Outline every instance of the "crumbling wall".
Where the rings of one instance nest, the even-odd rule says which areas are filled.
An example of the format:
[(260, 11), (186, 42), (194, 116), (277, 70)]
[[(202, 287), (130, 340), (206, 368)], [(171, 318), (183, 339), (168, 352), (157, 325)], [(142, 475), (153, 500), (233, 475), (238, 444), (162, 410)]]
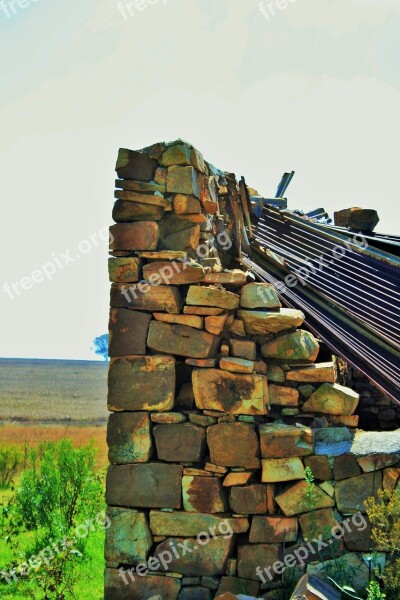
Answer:
[(169, 144), (157, 144), (139, 152), (120, 150), (117, 163), (118, 180), (111, 232), (109, 271), (111, 280), (109, 410), (108, 440), (110, 464), (107, 480), (107, 500), (111, 525), (107, 531), (105, 599), (145, 599), (160, 594), (164, 600), (209, 599), (225, 590), (273, 599), (286, 580), (305, 571), (327, 573), (334, 557), (343, 556), (345, 567), (358, 575), (348, 584), (364, 592), (369, 571), (362, 555), (370, 549), (370, 528), (365, 518), (363, 501), (382, 487), (395, 487), (399, 474), (397, 455), (354, 456), (345, 449), (359, 420), (355, 413), (360, 397), (352, 389), (337, 384), (334, 362), (318, 363), (319, 341), (303, 327), (304, 315), (299, 311), (282, 307), (272, 285), (257, 283), (236, 264), (235, 205), (239, 200), (235, 176), (215, 169), (189, 144), (179, 141)]

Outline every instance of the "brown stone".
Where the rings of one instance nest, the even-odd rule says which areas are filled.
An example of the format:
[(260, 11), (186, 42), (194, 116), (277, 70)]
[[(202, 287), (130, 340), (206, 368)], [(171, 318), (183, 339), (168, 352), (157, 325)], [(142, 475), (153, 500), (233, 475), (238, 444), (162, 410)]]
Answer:
[(118, 223), (110, 227), (110, 250), (156, 250), (159, 239), (159, 228), (157, 223), (152, 221), (142, 221), (130, 223)]
[(163, 207), (149, 204), (143, 204), (122, 200), (117, 200), (114, 204), (112, 212), (112, 218), (117, 223), (128, 223), (144, 221), (148, 222), (151, 221), (161, 221), (164, 216), (165, 210)]
[(217, 273), (213, 272), (206, 275), (205, 279), (205, 283), (213, 284), (217, 284), (237, 286), (241, 286), (245, 284), (247, 279), (246, 273), (237, 269), (230, 271), (225, 271)]
[(157, 280), (161, 283), (161, 277), (167, 285), (184, 285), (203, 280), (205, 275), (203, 268), (199, 265), (195, 263), (190, 264), (184, 263), (165, 261), (158, 261), (154, 262), (150, 262), (143, 267), (143, 277), (151, 282), (153, 276), (154, 284)]
[(354, 455), (349, 453), (334, 457), (333, 468), (334, 477), (337, 481), (357, 476), (361, 474), (361, 470)]
[(115, 464), (124, 464), (138, 462), (146, 462), (150, 459), (153, 447), (150, 426), (150, 420), (149, 413), (143, 412), (136, 412), (134, 413), (114, 413), (109, 416), (107, 434), (107, 442), (109, 450), (109, 462)]
[(241, 337), (245, 337), (246, 335), (243, 322), (239, 319), (234, 319), (232, 323), (229, 327), (229, 332), (234, 335), (240, 336)]
[(189, 512), (212, 513), (224, 513), (227, 509), (227, 503), (226, 496), (219, 479), (214, 477), (183, 476), (182, 483), (183, 505), (185, 511)]
[(207, 427), (216, 423), (216, 419), (212, 417), (206, 415), (200, 414), (189, 414), (189, 420), (194, 424), (198, 425), (202, 427)]
[(129, 287), (123, 284), (114, 283), (111, 287), (110, 302), (111, 306), (117, 308), (127, 308), (132, 310), (163, 311), (174, 314), (178, 314), (182, 305), (182, 300), (178, 287), (164, 285), (156, 286), (152, 286), (146, 283), (133, 284)]
[(310, 468), (316, 480), (327, 481), (333, 479), (333, 474), (332, 469), (329, 463), (327, 456), (319, 455), (321, 456), (308, 456), (304, 457), (304, 465)]
[(229, 357), (225, 357), (220, 359), (219, 365), (221, 369), (227, 371), (235, 373), (252, 373), (254, 370), (254, 361), (247, 360), (240, 358)]
[(123, 189), (140, 193), (151, 193), (158, 192), (162, 193), (162, 194), (166, 192), (166, 183), (156, 183), (155, 181), (145, 182), (131, 180), (125, 179), (116, 179), (115, 182), (115, 187)]
[(241, 514), (263, 514), (267, 512), (267, 507), (266, 486), (262, 484), (254, 484), (246, 486), (231, 487), (230, 492), (230, 497), (229, 501), (231, 509), (234, 513)]
[(209, 306), (231, 310), (237, 309), (239, 302), (239, 296), (231, 292), (212, 286), (204, 287), (206, 286), (191, 286), (190, 285), (186, 300), (187, 305), (205, 306)]
[(168, 168), (167, 183), (167, 192), (188, 195), (193, 195), (198, 197), (199, 193), (197, 182), (197, 175), (195, 170), (190, 166), (179, 166), (173, 165)]
[(220, 335), (223, 331), (228, 318), (228, 314), (218, 316), (205, 316), (205, 330), (215, 335)]
[(196, 367), (203, 368), (213, 368), (217, 366), (217, 359), (199, 359), (187, 358), (185, 361), (186, 364)]
[(280, 383), (284, 382), (286, 378), (285, 371), (280, 366), (276, 365), (268, 365), (266, 373), (268, 381), (270, 382), (271, 381), (275, 382)]
[(184, 470), (183, 474), (186, 475), (190, 476), (207, 477), (212, 477), (212, 474), (204, 469), (199, 469), (187, 467), (185, 467)]
[[(164, 563), (165, 566), (161, 566), (161, 570), (168, 570), (185, 575), (215, 576), (224, 573), (227, 561), (231, 554), (233, 549), (234, 537), (220, 536), (213, 538), (211, 535), (208, 543), (204, 545), (204, 536), (202, 545), (198, 544), (195, 539), (175, 538), (169, 538), (156, 547), (154, 554), (155, 558), (160, 557), (160, 561), (163, 552), (168, 552), (168, 557), (171, 553), (171, 544), (175, 546), (179, 555), (179, 559), (174, 557), (170, 564)], [(181, 548), (180, 544), (184, 544), (183, 548), (189, 549), (185, 553), (178, 550)]]
[(109, 467), (107, 475), (106, 498), (108, 505), (119, 506), (151, 508), (166, 507), (179, 509), (181, 505), (181, 483), (183, 468), (179, 465), (156, 463), (144, 463), (146, 464), (113, 465)]
[(354, 428), (358, 427), (359, 419), (359, 415), (330, 415), (329, 418), (330, 423), (334, 425), (341, 426), (351, 427)]
[(137, 257), (145, 258), (151, 260), (162, 261), (164, 260), (173, 261), (177, 260), (182, 262), (186, 260), (187, 256), (187, 252), (183, 251), (173, 251), (162, 250), (158, 251), (140, 251), (136, 252)]
[[(371, 523), (367, 515), (363, 515), (355, 514), (352, 518), (348, 518), (348, 526), (343, 526), (344, 533), (343, 537), (347, 550), (354, 552), (369, 552), (371, 549), (371, 529), (372, 531)], [(351, 520), (355, 518), (355, 523)]]
[(297, 541), (298, 529), (298, 522), (297, 518), (290, 517), (254, 516), (252, 520), (249, 538), (250, 543), (288, 543)]
[(272, 284), (266, 283), (249, 283), (242, 288), (241, 293), (240, 305), (244, 308), (251, 309), (262, 308), (267, 309), (276, 308), (280, 308), (281, 304), (274, 288)]
[(115, 190), (114, 195), (116, 199), (147, 205), (150, 205), (164, 208), (165, 209), (171, 207), (171, 201), (159, 195), (149, 194), (142, 194), (137, 192), (126, 190)]
[(395, 468), (391, 467), (384, 469), (383, 475), (383, 488), (388, 491), (393, 492), (397, 484), (400, 477), (400, 468)]
[(241, 358), (249, 360), (255, 360), (257, 356), (256, 345), (253, 341), (248, 341), (231, 339), (229, 342), (232, 356)]
[(247, 334), (259, 334), (263, 335), (271, 333), (277, 333), (282, 331), (300, 326), (304, 322), (305, 316), (300, 310), (282, 308), (278, 311), (240, 310), (236, 311), (238, 316), (244, 323), (244, 327)]
[(193, 196), (188, 196), (181, 194), (177, 194), (174, 198), (173, 203), (174, 207), (174, 211), (178, 214), (190, 213), (192, 214), (201, 212), (201, 206), (199, 200)]
[(177, 140), (177, 142), (172, 144), (168, 146), (163, 153), (160, 161), (163, 165), (168, 167), (174, 165), (191, 165), (190, 152), (190, 146), (181, 140)]
[(271, 341), (264, 343), (261, 347), (261, 356), (280, 359), (288, 361), (297, 360), (314, 362), (317, 357), (319, 350), (319, 345), (317, 339), (309, 332), (303, 330), (299, 330), (294, 333), (283, 335)]
[(191, 327), (197, 329), (203, 329), (203, 318), (195, 315), (180, 315), (165, 313), (153, 313), (153, 317), (158, 321), (173, 324), (183, 325)]
[(299, 457), (292, 457), (290, 458), (276, 458), (262, 459), (262, 482), (267, 483), (272, 483), (290, 481), (300, 479), (304, 479), (305, 475), (304, 465)]
[(293, 516), (321, 508), (329, 508), (334, 506), (335, 504), (334, 500), (321, 490), (318, 485), (314, 485), (311, 489), (311, 499), (307, 496), (310, 491), (310, 486), (304, 481), (300, 481), (286, 489), (275, 497), (277, 503), (283, 512), (285, 516)]
[(206, 307), (198, 306), (184, 306), (183, 310), (184, 314), (191, 314), (205, 316), (217, 316), (223, 314), (224, 309), (220, 308)]
[(371, 473), (367, 473), (356, 477), (352, 477), (338, 482), (335, 487), (335, 495), (338, 510), (343, 514), (352, 514), (358, 512), (365, 512), (364, 501), (371, 496), (376, 496), (377, 492), (382, 486), (382, 471), (379, 471)]
[(276, 484), (267, 484), (267, 512), (272, 515), (277, 514), (278, 510), (278, 507), (275, 501), (276, 493)]
[[(272, 566), (280, 560), (281, 556), (281, 547), (277, 544), (251, 544), (249, 545), (243, 545), (238, 547), (238, 576), (244, 578), (259, 581), (259, 577), (256, 572), (257, 567), (261, 567), (261, 569), (267, 566)], [(271, 575), (274, 575), (273, 570)]]
[(351, 389), (337, 384), (324, 383), (314, 392), (304, 404), (302, 410), (305, 412), (314, 412), (337, 415), (349, 415), (353, 414), (357, 407), (359, 400), (359, 395)]
[(228, 467), (242, 467), (250, 469), (256, 469), (260, 467), (259, 450), (259, 445), (258, 438), (253, 425), (240, 422), (235, 422), (231, 423), (221, 423), (211, 426), (207, 430), (207, 443), (210, 451), (211, 461), (216, 464)]
[(259, 582), (249, 580), (232, 576), (226, 576), (222, 577), (217, 591), (216, 600), (231, 600), (236, 598), (236, 596), (232, 596), (229, 598), (228, 594), (244, 594), (250, 596), (257, 596), (260, 588)]
[(226, 487), (238, 486), (245, 485), (249, 483), (253, 477), (253, 472), (229, 472), (223, 482), (223, 486)]
[(121, 576), (119, 569), (115, 568), (106, 568), (105, 573), (105, 591), (104, 600), (142, 600), (145, 598), (156, 598), (161, 597), (165, 600), (177, 600), (181, 585), (180, 580), (175, 578), (154, 575), (150, 575), (138, 577), (135, 573), (131, 577), (128, 571), (125, 575), (125, 581)]
[(146, 344), (147, 334), (151, 316), (141, 312), (122, 309), (116, 309), (110, 308), (109, 331), (109, 356), (113, 357), (118, 356), (146, 354)]
[(153, 542), (146, 515), (143, 513), (129, 509), (114, 507), (108, 507), (107, 514), (110, 524), (106, 531), (105, 556), (106, 561), (128, 564), (136, 564), (146, 560), (152, 547)]
[(157, 451), (158, 459), (163, 461), (172, 462), (199, 462), (203, 459), (205, 448), (205, 430), (190, 423), (182, 424), (162, 424), (154, 427), (153, 432)]
[(122, 283), (131, 282), (138, 282), (140, 277), (141, 261), (139, 258), (131, 257), (122, 257), (120, 258), (109, 258), (108, 261), (109, 281), (114, 282), (118, 282)]
[(288, 425), (281, 423), (264, 424), (259, 426), (261, 456), (264, 458), (285, 458), (306, 456), (312, 454), (314, 450), (313, 435), (312, 429), (305, 427), (299, 427), (292, 425)]
[(186, 383), (181, 386), (178, 394), (177, 401), (177, 405), (180, 410), (190, 410), (195, 408), (194, 401), (193, 388), (191, 383)]
[(365, 456), (358, 459), (358, 463), (364, 473), (372, 472), (389, 467), (399, 462), (400, 458), (400, 454), (376, 453)]
[(152, 356), (131, 356), (111, 358), (108, 379), (108, 408), (112, 411), (134, 410), (155, 411), (170, 411), (174, 405), (175, 381), (175, 357), (165, 355), (161, 356), (154, 355)]
[(337, 521), (331, 508), (327, 508), (323, 509), (317, 510), (301, 515), (299, 518), (299, 523), (305, 540), (319, 539), (332, 539), (332, 535), (331, 530), (339, 525), (338, 521)]
[(335, 370), (334, 365), (331, 361), (326, 363), (321, 363), (312, 365), (305, 367), (301, 367), (293, 369), (286, 374), (286, 378), (288, 381), (307, 382), (324, 382), (335, 383)]
[(184, 422), (187, 418), (183, 413), (177, 412), (170, 412), (166, 413), (151, 413), (151, 421), (156, 423), (165, 424), (175, 424)]
[(193, 388), (197, 409), (219, 410), (229, 414), (239, 414), (258, 415), (267, 413), (268, 397), (268, 388), (265, 376), (259, 375), (248, 375), (236, 374), (216, 369), (194, 369), (192, 374)]
[(148, 182), (153, 180), (158, 164), (157, 160), (148, 156), (144, 153), (123, 148), (120, 148), (115, 169), (120, 179), (130, 179)]
[(226, 474), (228, 470), (227, 468), (222, 466), (216, 465), (208, 461), (205, 465), (205, 470), (209, 471), (215, 474), (221, 475), (225, 475)]
[(151, 321), (149, 328), (147, 343), (148, 347), (157, 352), (170, 352), (174, 355), (197, 358), (209, 358), (214, 357), (221, 339), (207, 332), (197, 330), (191, 327), (183, 325), (163, 323), (158, 321)]
[(246, 532), (249, 528), (249, 522), (247, 518), (237, 518), (221, 517), (216, 515), (199, 513), (174, 511), (170, 512), (150, 510), (150, 526), (151, 532), (155, 535), (187, 537), (196, 537), (199, 533), (209, 530), (212, 526), (216, 536), (225, 535), (231, 529), (234, 534)]
[(299, 403), (299, 393), (296, 389), (284, 386), (280, 386), (271, 384), (269, 386), (269, 401), (271, 405), (287, 406), (292, 407), (297, 407)]

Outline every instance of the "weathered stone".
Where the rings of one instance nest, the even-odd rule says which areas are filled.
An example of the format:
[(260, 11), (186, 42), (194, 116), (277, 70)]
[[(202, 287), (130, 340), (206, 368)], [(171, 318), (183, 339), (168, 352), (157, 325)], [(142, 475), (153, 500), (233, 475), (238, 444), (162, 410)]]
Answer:
[(191, 327), (197, 329), (203, 329), (203, 318), (195, 315), (180, 315), (165, 313), (153, 313), (153, 317), (158, 321), (173, 324), (183, 325)]
[[(344, 582), (355, 590), (360, 593), (364, 593), (369, 583), (369, 569), (365, 563), (354, 553), (343, 554), (341, 558), (341, 574)], [(337, 571), (337, 563), (334, 559), (315, 564), (315, 563), (307, 565), (307, 573), (311, 575), (316, 575), (324, 580), (334, 575)]]
[(174, 424), (181, 423), (186, 421), (186, 417), (183, 413), (177, 412), (169, 412), (167, 413), (151, 413), (151, 421), (156, 423), (165, 424)]
[(350, 453), (334, 456), (333, 469), (334, 477), (336, 481), (337, 481), (361, 475), (361, 470), (354, 455)]
[(229, 472), (223, 482), (223, 486), (226, 487), (238, 486), (245, 485), (249, 483), (253, 477), (253, 472)]
[(231, 339), (229, 342), (232, 355), (235, 357), (241, 358), (249, 360), (255, 360), (257, 356), (256, 345), (254, 342), (245, 340), (239, 340)]
[(216, 515), (188, 512), (168, 512), (152, 510), (150, 513), (150, 527), (152, 534), (157, 535), (187, 537), (196, 537), (200, 532), (209, 531), (212, 526), (215, 536), (226, 535), (231, 529), (234, 534), (246, 532), (249, 528), (249, 522), (247, 518), (237, 518), (221, 517)]
[(187, 252), (183, 251), (175, 251), (161, 250), (159, 251), (138, 251), (135, 253), (138, 257), (147, 259), (152, 260), (162, 261), (164, 260), (173, 261), (177, 260), (182, 262), (182, 263), (186, 260), (187, 256)]
[(110, 250), (156, 250), (159, 239), (159, 228), (157, 223), (152, 221), (141, 221), (130, 223), (118, 223), (110, 227)]
[(298, 427), (281, 423), (264, 424), (259, 426), (261, 456), (264, 458), (286, 458), (309, 455), (313, 453), (313, 432), (310, 428), (304, 427)]
[(230, 414), (241, 414), (258, 415), (267, 413), (268, 399), (268, 389), (266, 377), (261, 375), (248, 375), (236, 374), (216, 369), (194, 369), (192, 374), (193, 388), (196, 405), (198, 409), (218, 410)]
[(150, 427), (150, 418), (148, 413), (144, 412), (137, 412), (133, 413), (114, 413), (109, 416), (107, 434), (107, 442), (109, 450), (109, 462), (115, 464), (124, 464), (136, 462), (146, 462), (150, 459), (152, 451), (152, 439)]
[(124, 179), (116, 179), (115, 182), (115, 187), (120, 188), (124, 190), (128, 190), (141, 193), (151, 193), (158, 192), (162, 193), (166, 192), (166, 183), (158, 183), (154, 181), (146, 182)]
[(400, 476), (400, 468), (395, 468), (391, 467), (393, 468), (388, 468), (384, 469), (383, 476), (383, 488), (388, 491), (393, 492), (399, 480)]
[(226, 474), (228, 470), (226, 467), (222, 466), (216, 465), (208, 461), (205, 465), (205, 470), (209, 471), (217, 475), (224, 475)]
[(206, 275), (205, 279), (205, 283), (213, 284), (217, 284), (237, 286), (242, 286), (246, 283), (247, 277), (246, 273), (237, 269), (230, 271), (225, 271), (217, 273), (216, 272), (212, 272)]
[(206, 331), (216, 335), (220, 335), (223, 331), (228, 318), (228, 314), (218, 316), (205, 316), (205, 327)]
[(105, 600), (142, 600), (145, 598), (161, 598), (164, 600), (177, 600), (181, 585), (179, 579), (168, 577), (153, 575), (142, 576), (138, 577), (136, 573), (122, 572), (123, 577), (121, 577), (121, 572), (116, 568), (106, 568), (105, 573)]
[(317, 389), (303, 405), (303, 412), (316, 412), (337, 415), (349, 415), (353, 414), (357, 407), (359, 400), (359, 395), (351, 389), (337, 384), (324, 383)]
[(154, 427), (153, 432), (157, 451), (158, 459), (163, 461), (172, 462), (199, 462), (203, 459), (205, 448), (205, 430), (190, 423), (182, 424), (162, 424)]
[(175, 360), (173, 356), (132, 356), (111, 358), (108, 379), (108, 408), (112, 411), (133, 410), (156, 411), (162, 412), (171, 410), (174, 405), (175, 381)]
[(151, 321), (149, 328), (147, 343), (148, 347), (157, 352), (170, 352), (174, 355), (197, 358), (209, 358), (214, 357), (220, 342), (219, 338), (207, 332), (202, 331), (183, 325), (163, 323), (159, 321)]
[(327, 481), (333, 479), (333, 474), (332, 469), (329, 463), (327, 456), (320, 455), (322, 456), (308, 456), (304, 457), (304, 465), (310, 468), (316, 480)]
[(250, 360), (246, 360), (241, 358), (229, 357), (221, 358), (219, 365), (221, 369), (227, 371), (235, 373), (252, 373), (254, 370), (254, 362)]
[(259, 445), (258, 438), (253, 425), (245, 423), (234, 422), (232, 423), (221, 423), (209, 427), (207, 431), (207, 442), (210, 452), (211, 461), (216, 464), (228, 467), (241, 467), (251, 469), (260, 467), (259, 450)]
[(297, 388), (302, 397), (305, 399), (309, 398), (314, 391), (315, 391), (315, 387), (313, 385), (309, 384), (304, 384), (306, 385), (299, 385), (298, 388)]
[(299, 481), (299, 482), (288, 488), (275, 497), (276, 502), (286, 516), (292, 516), (321, 508), (329, 508), (334, 506), (335, 502), (327, 494), (322, 491), (318, 485), (314, 485), (311, 489), (311, 499), (309, 498), (310, 486), (304, 481)]
[(167, 261), (157, 261), (155, 262), (150, 262), (143, 267), (143, 277), (151, 282), (152, 281), (151, 277), (156, 278), (161, 282), (161, 277), (167, 285), (184, 285), (204, 280), (205, 273), (201, 265), (194, 263), (186, 264)]
[(303, 464), (300, 458), (296, 457), (290, 458), (271, 458), (262, 460), (262, 482), (269, 483), (289, 481), (305, 478), (305, 472)]
[(248, 545), (243, 545), (238, 547), (238, 576), (244, 578), (259, 581), (259, 577), (256, 571), (257, 567), (272, 566), (280, 560), (281, 556), (281, 547), (277, 544), (252, 544)]
[(344, 514), (352, 514), (358, 512), (365, 512), (364, 501), (371, 496), (376, 496), (378, 489), (382, 487), (382, 472), (379, 471), (371, 473), (367, 473), (356, 477), (352, 477), (338, 482), (335, 487), (335, 495), (338, 510)]
[(161, 207), (165, 209), (171, 209), (171, 201), (165, 198), (159, 194), (143, 194), (132, 191), (122, 190), (115, 190), (114, 195), (116, 199), (122, 200), (134, 203), (138, 203), (143, 205), (147, 205)]
[(202, 427), (207, 427), (216, 423), (216, 419), (212, 417), (206, 415), (200, 414), (189, 414), (189, 419), (191, 423), (198, 425)]
[(224, 309), (220, 308), (206, 307), (198, 306), (184, 306), (183, 310), (184, 314), (190, 314), (204, 316), (217, 316), (223, 314)]
[(233, 310), (237, 308), (239, 303), (239, 296), (231, 292), (212, 286), (205, 287), (201, 286), (191, 286), (190, 285), (186, 300), (187, 305), (208, 306)]
[(240, 305), (244, 308), (252, 309), (261, 308), (267, 309), (280, 308), (281, 304), (274, 288), (272, 284), (264, 283), (250, 283), (241, 288), (241, 294)]
[[(216, 598), (220, 598), (221, 595), (230, 593), (233, 594), (244, 594), (248, 596), (257, 596), (260, 588), (259, 582), (253, 581), (246, 579), (240, 578), (233, 576), (225, 576), (221, 578), (219, 587), (218, 588)], [(222, 596), (221, 600), (229, 600), (229, 598)]]
[[(211, 537), (207, 544), (204, 546), (204, 536), (201, 545), (192, 539), (178, 538), (169, 538), (156, 547), (154, 554), (155, 558), (160, 557), (160, 561), (163, 552), (171, 553), (171, 544), (180, 549), (179, 544), (184, 544), (188, 549), (186, 553), (180, 552), (179, 558), (174, 557), (170, 564), (165, 563), (161, 567), (162, 570), (171, 570), (186, 575), (191, 575), (212, 576), (224, 573), (227, 561), (232, 551), (233, 547), (234, 538), (225, 536), (223, 537), (219, 536), (215, 538)], [(196, 551), (193, 550), (196, 545)]]
[[(344, 442), (352, 442), (353, 438), (352, 432), (346, 427), (329, 427), (325, 424), (323, 427), (319, 428), (314, 427), (314, 434), (315, 442), (321, 442), (325, 444), (332, 444)], [(319, 452), (316, 451), (317, 455)]]
[(162, 241), (162, 245), (165, 249), (174, 250), (179, 250), (183, 248), (188, 250), (192, 250), (196, 249), (199, 245), (200, 237), (200, 228), (198, 224), (193, 226), (187, 227), (163, 237)]
[(341, 596), (340, 592), (327, 583), (312, 575), (306, 574), (301, 578), (292, 594), (292, 598), (296, 599), (297, 598), (304, 600), (314, 600), (318, 599), (329, 600), (340, 600)]
[(163, 152), (161, 159), (161, 165), (168, 167), (174, 165), (191, 165), (190, 152), (190, 147), (182, 141), (181, 143), (177, 143), (170, 146)]
[(187, 213), (192, 214), (201, 213), (201, 208), (200, 201), (193, 196), (188, 196), (181, 194), (177, 194), (174, 198), (173, 203), (175, 212), (178, 214), (183, 214)]
[(331, 361), (326, 363), (321, 363), (312, 365), (305, 367), (301, 367), (293, 369), (286, 374), (286, 378), (288, 381), (307, 382), (322, 382), (335, 383), (335, 370), (334, 365)]
[(186, 364), (196, 367), (203, 368), (213, 368), (217, 366), (217, 359), (199, 359), (187, 358), (185, 361)]
[(327, 508), (323, 509), (317, 510), (301, 515), (299, 518), (299, 523), (305, 540), (318, 539), (332, 539), (332, 535), (331, 530), (339, 525), (338, 521), (337, 521), (331, 508)]
[(280, 366), (276, 365), (269, 365), (268, 364), (266, 373), (268, 381), (271, 381), (279, 383), (280, 382), (284, 382), (286, 378), (285, 371)]
[(168, 169), (166, 168), (158, 167), (155, 172), (154, 179), (155, 182), (166, 187), (165, 188), (166, 190), (167, 179)]
[(196, 170), (200, 173), (207, 173), (207, 167), (202, 154), (195, 148), (191, 148), (191, 163)]
[(136, 564), (146, 560), (152, 547), (152, 536), (149, 527), (146, 515), (143, 513), (128, 509), (113, 507), (107, 508), (107, 515), (109, 519), (110, 525), (106, 530), (105, 555), (106, 560), (118, 563), (131, 564)]
[(146, 342), (149, 324), (151, 319), (150, 315), (136, 311), (124, 309), (118, 309), (110, 308), (109, 331), (109, 356), (113, 357), (117, 356), (136, 355), (146, 354)]
[(252, 543), (284, 543), (294, 542), (297, 540), (298, 528), (298, 522), (297, 518), (289, 517), (255, 516), (252, 519), (251, 527), (249, 537), (249, 541)]
[(186, 467), (185, 469), (184, 467), (184, 475), (199, 477), (210, 477), (213, 475), (212, 474), (204, 469), (199, 469)]
[(140, 277), (141, 261), (139, 258), (131, 257), (122, 257), (120, 258), (108, 258), (108, 264), (109, 280), (112, 282), (118, 282), (122, 283), (129, 282), (138, 282)]
[(133, 284), (128, 287), (127, 285), (114, 283), (111, 287), (110, 302), (111, 306), (117, 308), (127, 308), (132, 310), (163, 311), (174, 314), (178, 314), (182, 305), (182, 300), (178, 287), (163, 285), (156, 286), (145, 283)]
[(325, 492), (332, 498), (334, 497), (335, 493), (335, 489), (333, 485), (327, 481), (324, 481), (319, 484), (319, 485), (321, 489)]
[(349, 518), (348, 526), (343, 526), (344, 532), (343, 538), (347, 549), (354, 552), (369, 552), (371, 548), (371, 524), (367, 515), (361, 515), (357, 514), (353, 516), (354, 522)]
[(279, 311), (239, 310), (237, 312), (238, 317), (244, 322), (244, 327), (247, 334), (257, 334), (264, 335), (270, 333), (277, 333), (282, 331), (300, 326), (304, 321), (305, 317), (302, 312), (294, 309), (281, 308)]
[(277, 514), (278, 510), (278, 507), (275, 501), (276, 491), (276, 484), (267, 484), (267, 512), (272, 515)]
[(371, 454), (362, 457), (358, 459), (358, 463), (362, 469), (363, 472), (366, 473), (375, 471), (389, 467), (399, 462), (400, 458), (400, 454), (375, 453), (377, 454)]
[(182, 587), (179, 595), (178, 600), (211, 600), (211, 593), (209, 588), (197, 586)]
[(237, 514), (263, 514), (267, 512), (267, 505), (266, 486), (262, 484), (255, 484), (246, 486), (231, 487), (229, 503), (232, 511)]
[(183, 504), (184, 510), (189, 512), (212, 513), (221, 513), (227, 511), (227, 503), (226, 496), (219, 479), (214, 477), (183, 476), (182, 483)]
[(265, 343), (261, 347), (261, 356), (291, 361), (294, 360), (301, 360), (313, 362), (317, 357), (319, 350), (319, 345), (317, 339), (309, 332), (303, 330), (299, 330), (290, 334), (284, 335)]
[(286, 406), (297, 407), (299, 403), (299, 393), (296, 389), (289, 387), (270, 384), (269, 387), (269, 401), (271, 405)]
[(332, 425), (336, 425), (339, 426), (343, 425), (347, 427), (351, 427), (354, 428), (358, 427), (359, 419), (359, 415), (330, 415), (329, 420)]
[(148, 156), (142, 152), (129, 150), (130, 149), (120, 148), (115, 169), (120, 179), (130, 179), (148, 182), (153, 180), (158, 164), (157, 160)]
[(246, 333), (244, 327), (243, 321), (239, 319), (234, 319), (232, 323), (229, 327), (229, 332), (234, 335), (240, 336), (241, 337), (245, 337)]
[(181, 505), (181, 483), (183, 468), (179, 465), (156, 463), (145, 463), (147, 464), (111, 465), (108, 470), (106, 491), (107, 505), (118, 506), (159, 508), (166, 507), (179, 509)]
[(197, 183), (197, 175), (195, 170), (190, 166), (179, 166), (173, 165), (168, 168), (167, 183), (167, 192), (188, 195), (200, 196)]
[(194, 399), (193, 388), (191, 383), (186, 383), (181, 386), (178, 394), (177, 401), (177, 406), (179, 406), (180, 410), (190, 410), (195, 408)]

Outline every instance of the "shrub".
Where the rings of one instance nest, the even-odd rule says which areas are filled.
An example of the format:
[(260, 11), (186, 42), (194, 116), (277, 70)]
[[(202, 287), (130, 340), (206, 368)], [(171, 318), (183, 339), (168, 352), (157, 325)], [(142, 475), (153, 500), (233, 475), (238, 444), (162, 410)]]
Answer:
[(20, 448), (15, 445), (4, 445), (6, 444), (0, 446), (0, 487), (5, 488), (9, 487), (11, 483), (22, 463), (23, 459), (23, 454)]

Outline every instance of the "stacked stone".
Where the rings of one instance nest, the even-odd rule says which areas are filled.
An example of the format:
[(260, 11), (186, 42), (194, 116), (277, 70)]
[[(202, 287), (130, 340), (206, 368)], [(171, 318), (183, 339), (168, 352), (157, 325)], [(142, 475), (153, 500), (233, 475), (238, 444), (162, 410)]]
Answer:
[[(229, 208), (232, 203), (232, 178), (209, 164), (193, 146), (179, 140), (170, 144), (158, 144), (137, 152), (120, 150), (116, 169), (118, 176), (109, 268), (111, 283), (109, 405), (108, 443), (110, 464), (107, 480), (107, 501), (111, 525), (107, 531), (105, 599), (145, 599), (160, 594), (164, 600), (208, 600), (228, 591), (273, 599), (283, 584), (278, 574), (263, 583), (256, 571), (281, 560), (307, 537), (314, 537), (341, 521), (343, 516), (364, 509), (362, 501), (381, 487), (384, 467), (387, 486), (400, 472), (393, 457), (384, 455), (378, 462), (367, 457), (358, 461), (351, 454), (330, 457), (325, 445), (357, 426), (358, 394), (336, 383), (334, 363), (315, 363), (320, 348), (317, 339), (301, 327), (305, 316), (298, 310), (283, 308), (271, 284), (256, 283), (232, 263), (233, 217)], [(369, 530), (365, 533), (353, 532), (329, 546), (329, 556), (344, 554), (349, 564), (360, 571), (360, 582), (363, 586), (369, 571), (358, 552), (369, 550)], [(315, 478), (311, 507), (305, 468), (310, 466)], [(307, 571), (320, 572), (321, 557), (309, 556)], [(175, 549), (172, 561), (166, 568), (158, 558)], [(194, 549), (179, 553), (176, 549), (188, 544)]]

